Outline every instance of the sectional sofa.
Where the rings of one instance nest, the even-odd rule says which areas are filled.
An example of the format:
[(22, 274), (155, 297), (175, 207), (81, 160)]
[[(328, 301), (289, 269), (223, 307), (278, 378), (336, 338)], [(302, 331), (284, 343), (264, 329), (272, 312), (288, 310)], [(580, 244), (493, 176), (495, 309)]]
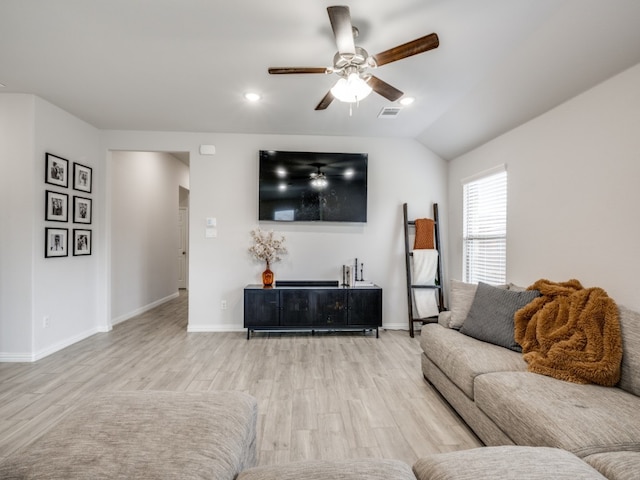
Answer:
[[(476, 286), (453, 281), (450, 290), (450, 311), (441, 313), (437, 323), (423, 326), (420, 341), (422, 352), (422, 369), (425, 379), (433, 385), (486, 445), (510, 445), (552, 447), (573, 453), (608, 478), (618, 480), (640, 478), (640, 314), (623, 307), (619, 307), (619, 318), (622, 340), (622, 356), (620, 380), (614, 387), (573, 383), (530, 372), (522, 354), (505, 347), (504, 342), (483, 341), (463, 333), (466, 318), (477, 294)], [(511, 286), (511, 290), (521, 292), (521, 288)], [(503, 286), (502, 290), (510, 290), (509, 286)]]

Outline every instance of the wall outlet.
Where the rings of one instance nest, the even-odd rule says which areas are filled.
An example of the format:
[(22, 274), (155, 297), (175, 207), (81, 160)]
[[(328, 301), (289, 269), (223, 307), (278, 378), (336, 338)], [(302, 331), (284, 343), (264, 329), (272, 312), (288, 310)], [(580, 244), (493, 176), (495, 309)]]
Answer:
[(49, 316), (44, 316), (43, 319), (43, 328), (49, 328), (50, 326), (50, 320)]
[(221, 308), (222, 310), (226, 310), (227, 308), (227, 302), (226, 300), (222, 300), (221, 303)]

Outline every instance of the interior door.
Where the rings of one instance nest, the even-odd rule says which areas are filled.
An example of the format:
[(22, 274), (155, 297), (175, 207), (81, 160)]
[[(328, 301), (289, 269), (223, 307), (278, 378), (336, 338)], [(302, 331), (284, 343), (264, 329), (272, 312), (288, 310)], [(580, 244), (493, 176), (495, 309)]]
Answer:
[(178, 289), (184, 289), (188, 288), (188, 208), (180, 206), (178, 216)]

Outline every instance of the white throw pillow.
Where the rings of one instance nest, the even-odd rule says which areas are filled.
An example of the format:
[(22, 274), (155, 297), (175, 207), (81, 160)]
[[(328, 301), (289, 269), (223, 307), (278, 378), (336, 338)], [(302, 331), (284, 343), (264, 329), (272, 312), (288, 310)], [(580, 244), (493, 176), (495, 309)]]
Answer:
[(477, 284), (471, 284), (452, 279), (450, 282), (449, 303), (449, 308), (451, 312), (451, 316), (449, 322), (449, 328), (460, 329), (464, 322), (471, 307), (477, 288)]

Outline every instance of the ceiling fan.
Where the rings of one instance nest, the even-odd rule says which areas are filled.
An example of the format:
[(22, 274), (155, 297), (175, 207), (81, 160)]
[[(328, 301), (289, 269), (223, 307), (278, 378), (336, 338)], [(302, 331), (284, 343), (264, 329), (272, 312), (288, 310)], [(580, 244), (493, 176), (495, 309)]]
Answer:
[(377, 67), (437, 48), (440, 44), (437, 34), (433, 33), (371, 56), (361, 47), (354, 45), (359, 30), (352, 26), (349, 6), (329, 6), (327, 10), (338, 49), (334, 57), (332, 67), (272, 67), (267, 70), (271, 74), (327, 74), (336, 73), (340, 78), (336, 84), (322, 99), (314, 110), (325, 110), (335, 98), (344, 102), (354, 103), (364, 99), (372, 90), (391, 101), (395, 101), (402, 97), (403, 92), (385, 82), (372, 74), (368, 73), (368, 69)]

